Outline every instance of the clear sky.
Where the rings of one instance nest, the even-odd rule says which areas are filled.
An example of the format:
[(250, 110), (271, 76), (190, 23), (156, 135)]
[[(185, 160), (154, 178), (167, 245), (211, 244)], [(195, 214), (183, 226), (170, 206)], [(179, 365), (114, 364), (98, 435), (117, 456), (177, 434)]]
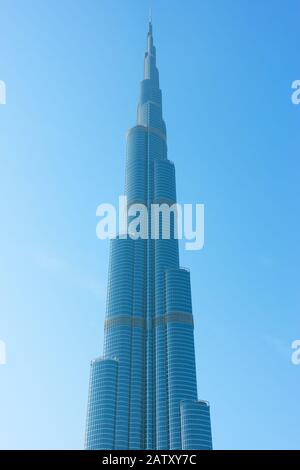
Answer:
[(299, 291), (299, 185), (300, 167), (299, 148), (300, 106), (291, 105), (291, 82), (300, 78), (299, 39), (299, 1), (274, 0), (126, 0), (0, 0), (1, 29), (0, 36), (1, 78), (7, 85), (7, 104), (0, 107), (0, 208), (1, 214), (0, 251), (0, 337), (7, 345), (7, 364), (0, 366), (0, 448), (83, 448), (83, 443), (90, 360), (101, 353), (109, 244), (96, 238), (96, 207), (102, 202), (116, 203), (124, 187), (125, 151), (125, 131), (135, 123), (136, 106), (143, 67), (149, 5), (153, 9), (154, 32), (168, 134), (169, 158), (175, 162), (179, 203), (205, 203), (205, 248), (198, 252), (181, 251), (181, 264), (191, 269), (199, 396), (210, 401), (215, 449), (300, 448), (300, 406), (299, 401), (300, 367), (291, 364), (291, 342), (300, 338)]

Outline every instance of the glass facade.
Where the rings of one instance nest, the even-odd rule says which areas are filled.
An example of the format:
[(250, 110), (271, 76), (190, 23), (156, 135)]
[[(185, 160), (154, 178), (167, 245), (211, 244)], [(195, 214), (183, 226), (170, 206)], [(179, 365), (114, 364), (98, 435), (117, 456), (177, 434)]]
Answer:
[(111, 244), (103, 358), (91, 362), (91, 369), (85, 447), (89, 449), (158, 449), (212, 449), (212, 444), (208, 403), (197, 400), (197, 389), (190, 277), (189, 271), (180, 267), (178, 242), (175, 236), (175, 217), (171, 218), (170, 237), (165, 239), (162, 213), (156, 239), (151, 239), (151, 204), (173, 205), (176, 201), (175, 167), (167, 155), (166, 128), (162, 113), (162, 95), (159, 86), (159, 74), (156, 65), (156, 50), (153, 44), (152, 25), (150, 21), (144, 64), (144, 71), (137, 113), (137, 124), (127, 132), (126, 176), (125, 191), (128, 201), (128, 209), (132, 204), (141, 203), (148, 207), (148, 239), (115, 238)]
[(181, 429), (182, 449), (187, 450), (212, 450), (211, 422), (210, 421), (210, 408), (208, 403), (204, 401), (191, 401), (185, 400), (181, 402), (180, 410), (181, 408)]

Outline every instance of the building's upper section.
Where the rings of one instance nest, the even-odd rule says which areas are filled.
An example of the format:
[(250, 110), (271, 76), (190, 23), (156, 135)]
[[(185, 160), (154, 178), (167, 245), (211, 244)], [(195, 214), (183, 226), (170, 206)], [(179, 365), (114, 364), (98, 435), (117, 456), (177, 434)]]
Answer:
[(141, 84), (141, 92), (138, 107), (137, 120), (137, 124), (152, 128), (162, 133), (162, 137), (166, 138), (166, 127), (162, 115), (162, 95), (159, 86), (159, 73), (156, 64), (156, 49), (153, 43), (153, 31), (152, 22), (150, 19), (149, 24), (149, 28), (147, 36), (147, 49), (145, 53), (144, 64), (144, 78)]
[(144, 75), (144, 79), (150, 79), (158, 88), (159, 86), (159, 76), (158, 71), (156, 65), (156, 49), (153, 43), (153, 31), (152, 22), (149, 22), (149, 28), (147, 36), (147, 51), (145, 52)]

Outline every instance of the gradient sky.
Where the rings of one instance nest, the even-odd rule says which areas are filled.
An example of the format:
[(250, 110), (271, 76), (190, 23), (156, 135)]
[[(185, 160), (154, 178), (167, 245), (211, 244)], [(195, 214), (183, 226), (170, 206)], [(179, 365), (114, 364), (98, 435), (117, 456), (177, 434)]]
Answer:
[(109, 243), (96, 239), (96, 206), (102, 202), (116, 203), (124, 187), (125, 151), (125, 131), (135, 123), (136, 106), (143, 67), (149, 5), (153, 10), (154, 37), (157, 48), (170, 157), (176, 164), (178, 202), (205, 204), (205, 248), (198, 252), (181, 251), (181, 264), (191, 269), (199, 396), (211, 402), (214, 448), (221, 449), (300, 448), (300, 408), (299, 401), (300, 367), (291, 364), (291, 342), (300, 338), (299, 293), (299, 183), (300, 169), (299, 146), (300, 108), (291, 104), (291, 82), (300, 78), (299, 41), (299, 1), (274, 0), (126, 0), (0, 0), (1, 21), (0, 44), (0, 79), (7, 83), (7, 104), (0, 107), (0, 205), (2, 224), (0, 235), (0, 337), (7, 345), (7, 364), (0, 367), (0, 448), (23, 449), (83, 448), (83, 444), (90, 360), (102, 352)]

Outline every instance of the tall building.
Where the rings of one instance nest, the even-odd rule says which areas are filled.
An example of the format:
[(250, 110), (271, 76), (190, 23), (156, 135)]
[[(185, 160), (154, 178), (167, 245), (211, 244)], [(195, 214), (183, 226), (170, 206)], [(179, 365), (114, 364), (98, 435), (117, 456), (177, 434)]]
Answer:
[(175, 216), (171, 222), (171, 236), (167, 240), (163, 236), (161, 223), (158, 239), (151, 239), (151, 204), (165, 204), (172, 206), (176, 201), (175, 174), (174, 164), (167, 157), (166, 127), (162, 114), (162, 95), (159, 86), (159, 74), (156, 65), (156, 50), (153, 44), (152, 25), (150, 20), (144, 64), (144, 72), (137, 112), (137, 124), (128, 131), (125, 193), (128, 199), (128, 207), (137, 203), (146, 205), (149, 211), (149, 237), (145, 239), (120, 236), (111, 241), (104, 347), (103, 356), (92, 361), (91, 366), (85, 445), (86, 449), (154, 449), (158, 450), (211, 449), (212, 444), (209, 403), (197, 399), (197, 390), (190, 278), (190, 272), (179, 265), (178, 241), (175, 237)]

